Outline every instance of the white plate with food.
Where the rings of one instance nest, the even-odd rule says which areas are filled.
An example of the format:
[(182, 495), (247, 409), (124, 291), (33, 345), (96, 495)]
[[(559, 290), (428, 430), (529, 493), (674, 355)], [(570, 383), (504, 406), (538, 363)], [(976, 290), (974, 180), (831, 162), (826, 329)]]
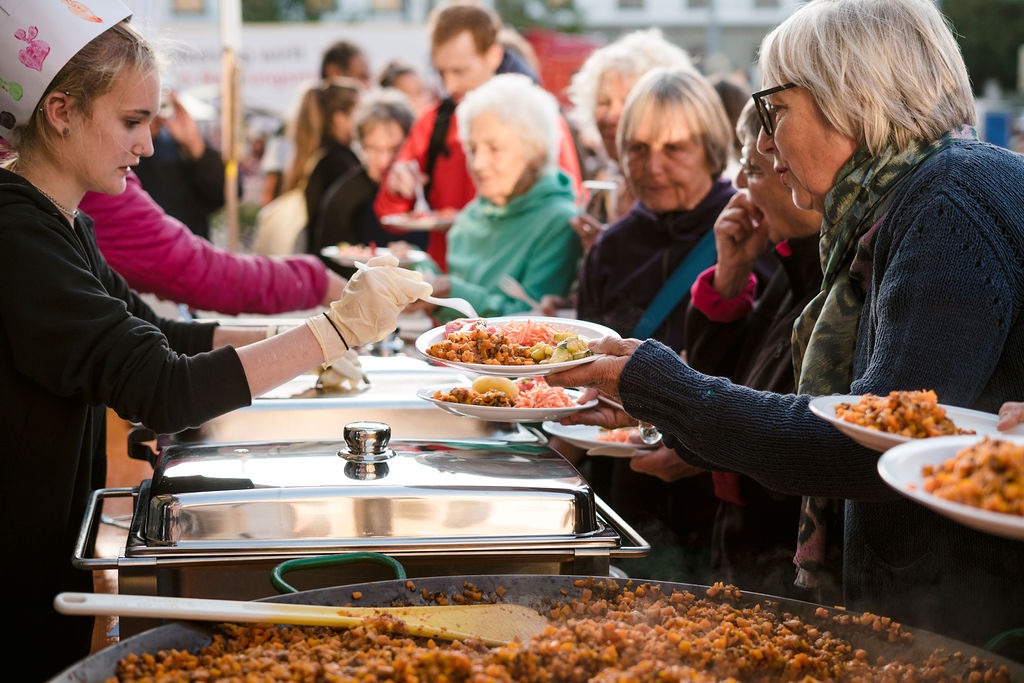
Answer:
[[(927, 478), (924, 468), (928, 466), (937, 468), (947, 461), (954, 458), (964, 449), (978, 445), (985, 440), (985, 436), (952, 436), (917, 439), (897, 445), (884, 453), (878, 461), (878, 471), (883, 480), (898, 492), (938, 513), (977, 530), (1018, 540), (1024, 540), (1024, 515), (993, 511), (963, 502), (956, 502), (941, 495), (943, 488), (930, 493), (926, 488)], [(1024, 435), (1005, 435), (994, 439), (1024, 447)], [(984, 478), (990, 482), (995, 480), (989, 472)]]
[[(536, 316), (508, 316), (474, 320), (460, 319), (443, 326), (436, 327), (417, 337), (415, 346), (418, 352), (428, 360), (476, 374), (515, 377), (543, 376), (594, 361), (599, 357), (586, 349), (586, 343), (607, 336), (619, 337), (615, 331), (602, 325), (581, 320)], [(462, 362), (433, 355), (430, 351), (434, 345), (445, 341), (452, 332), (460, 329), (480, 328), (483, 333), (490, 335), (501, 333), (507, 340), (519, 345), (534, 348), (544, 347), (547, 357), (520, 364), (489, 363), (472, 348), (466, 346), (465, 351), (474, 360)], [(556, 339), (554, 334), (564, 335), (572, 339)], [(569, 350), (557, 347), (570, 344)], [(556, 360), (563, 356), (568, 360)]]
[(429, 258), (426, 252), (412, 246), (397, 246), (393, 244), (388, 247), (374, 247), (359, 245), (347, 245), (343, 244), (321, 248), (321, 255), (331, 259), (343, 266), (354, 267), (358, 261), (364, 263), (374, 257), (384, 255), (393, 255), (398, 260), (401, 267), (410, 267), (423, 262)]
[[(455, 389), (457, 398), (465, 398), (470, 395), (480, 398), (480, 392), (474, 392), (474, 385), (446, 383), (423, 387), (416, 392), (419, 397), (450, 413), (493, 422), (542, 422), (546, 420), (556, 420), (569, 414), (594, 407), (598, 403), (595, 399), (582, 404), (578, 403), (584, 392), (580, 390), (555, 387), (541, 387), (543, 394), (555, 400), (549, 401), (560, 405), (505, 406), (464, 403), (439, 398), (438, 394), (450, 394)], [(528, 393), (534, 394), (534, 399), (530, 403), (544, 403), (535, 392), (524, 391), (520, 392), (524, 396)], [(502, 379), (494, 376), (486, 379)], [(526, 382), (530, 378), (521, 378)]]
[(405, 213), (390, 214), (381, 217), (380, 221), (382, 225), (408, 230), (424, 231), (445, 230), (451, 227), (458, 212), (453, 210), (426, 211), (413, 211)]
[(611, 430), (593, 425), (563, 425), (557, 422), (547, 421), (542, 424), (542, 429), (548, 434), (562, 439), (576, 446), (587, 450), (598, 449), (597, 455), (628, 458), (635, 457), (650, 452), (652, 446), (628, 440), (635, 437), (639, 437), (640, 431), (639, 427), (622, 428)]
[[(892, 447), (905, 443), (936, 438), (940, 437), (911, 437), (864, 426), (847, 421), (836, 416), (836, 406), (844, 404), (856, 405), (861, 399), (861, 395), (834, 395), (819, 397), (812, 399), (808, 408), (816, 415), (828, 421), (839, 430), (862, 445), (880, 452), (885, 452)], [(1007, 434), (1024, 436), (1024, 425), (1020, 425), (1006, 432), (1000, 432), (996, 427), (998, 415), (938, 403), (939, 407), (944, 409), (946, 415), (958, 429), (972, 431), (979, 435), (994, 435)]]

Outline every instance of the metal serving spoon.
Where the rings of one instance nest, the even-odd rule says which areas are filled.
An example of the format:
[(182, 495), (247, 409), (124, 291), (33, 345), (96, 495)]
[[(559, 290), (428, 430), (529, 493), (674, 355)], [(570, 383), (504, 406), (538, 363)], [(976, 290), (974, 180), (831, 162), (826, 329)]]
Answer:
[[(436, 297), (431, 295), (429, 296), (420, 297), (422, 300), (439, 306), (451, 308), (458, 311), (468, 318), (478, 318), (480, 317), (471, 303), (463, 298), (457, 297)], [(369, 267), (365, 263), (358, 261), (354, 261), (354, 266), (359, 270), (367, 270)]]

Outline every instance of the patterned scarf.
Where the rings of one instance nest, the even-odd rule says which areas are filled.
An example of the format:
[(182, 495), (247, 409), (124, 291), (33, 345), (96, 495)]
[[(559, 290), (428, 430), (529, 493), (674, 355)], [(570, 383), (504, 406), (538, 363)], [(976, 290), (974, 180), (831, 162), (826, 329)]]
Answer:
[[(821, 290), (795, 321), (793, 333), (794, 363), (799, 393), (815, 396), (849, 392), (852, 379), (852, 368), (858, 323), (871, 275), (874, 235), (884, 219), (887, 206), (894, 190), (929, 157), (960, 140), (977, 138), (974, 129), (964, 125), (933, 142), (914, 142), (903, 152), (890, 145), (874, 156), (862, 145), (840, 171), (835, 186), (827, 195), (819, 245), (824, 277)], [(827, 527), (836, 504), (829, 499), (804, 496), (795, 559), (797, 569), (796, 586), (818, 589), (826, 555)]]

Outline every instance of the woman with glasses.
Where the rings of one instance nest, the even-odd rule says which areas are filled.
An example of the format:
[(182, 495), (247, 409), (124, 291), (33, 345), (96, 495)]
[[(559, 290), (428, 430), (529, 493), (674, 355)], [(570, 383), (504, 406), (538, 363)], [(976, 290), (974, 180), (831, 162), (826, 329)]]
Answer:
[[(818, 237), (822, 216), (818, 211), (798, 209), (792, 202), (789, 190), (772, 170), (772, 159), (756, 151), (757, 138), (762, 127), (754, 103), (748, 98), (737, 123), (737, 138), (740, 143), (740, 167), (735, 182), (738, 190), (715, 222), (716, 264), (702, 273), (692, 287), (686, 322), (687, 363), (701, 372), (729, 377), (732, 381), (754, 388), (791, 394), (795, 387), (791, 347), (793, 321), (820, 289), (822, 277), (818, 254)], [(818, 590), (809, 593), (794, 586), (794, 562), (801, 497), (772, 491), (751, 478), (732, 472), (711, 472), (718, 503), (713, 527), (711, 557), (714, 578), (750, 591), (834, 604), (840, 601), (838, 560), (841, 548), (836, 539), (829, 545)], [(780, 265), (755, 299), (758, 282), (754, 266), (769, 247)], [(636, 458), (630, 464), (639, 471), (658, 473), (663, 465), (653, 455)], [(674, 449), (661, 457), (680, 460)]]
[[(977, 140), (973, 127), (975, 112), (969, 77), (952, 32), (931, 0), (811, 0), (764, 38), (758, 60), (764, 91), (754, 95), (764, 121), (757, 150), (773, 159), (773, 167), (799, 207), (821, 211), (822, 288), (795, 323), (795, 362), (799, 378), (796, 395), (757, 391), (691, 370), (673, 350), (654, 341), (604, 340), (593, 349), (610, 355), (586, 366), (548, 377), (551, 384), (594, 387), (620, 400), (633, 417), (654, 423), (687, 462), (743, 474), (776, 491), (805, 495), (802, 543), (811, 548), (821, 546), (820, 499), (843, 498), (845, 519), (843, 585), (845, 606), (890, 616), (906, 624), (981, 645), (1022, 623), (1024, 592), (1019, 589), (1024, 543), (976, 531), (909, 501), (884, 483), (877, 472), (878, 453), (857, 444), (808, 411), (810, 397), (831, 394), (887, 394), (893, 390), (933, 389), (943, 403), (992, 412), (1019, 394), (1024, 378), (1024, 157)], [(614, 424), (623, 418), (602, 407), (601, 414), (578, 414), (571, 420)], [(806, 565), (799, 576), (806, 586), (814, 582), (814, 566)]]
[[(623, 336), (650, 336), (678, 353), (684, 351), (685, 317), (689, 288), (697, 275), (715, 261), (714, 223), (736, 190), (723, 173), (734, 145), (734, 134), (723, 105), (711, 82), (687, 65), (649, 70), (631, 89), (617, 127), (617, 155), (630, 193), (637, 199), (626, 214), (605, 230), (584, 258), (578, 288), (578, 317), (608, 326)], [(632, 470), (627, 461), (583, 463), (599, 493), (652, 543), (651, 557), (620, 562), (623, 569), (631, 575), (700, 582), (709, 579), (711, 525), (716, 503), (709, 474), (691, 469), (671, 475), (677, 479), (670, 483)]]

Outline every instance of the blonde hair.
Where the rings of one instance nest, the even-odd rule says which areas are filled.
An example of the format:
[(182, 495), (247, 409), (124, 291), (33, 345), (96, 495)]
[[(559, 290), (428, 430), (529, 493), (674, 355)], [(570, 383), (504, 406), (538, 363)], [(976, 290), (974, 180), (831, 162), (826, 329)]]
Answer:
[[(158, 58), (152, 46), (126, 19), (101, 33), (80, 49), (57, 73), (40, 98), (40, 103), (53, 91), (67, 92), (74, 96), (74, 103), (84, 117), (90, 117), (96, 100), (110, 93), (126, 71), (135, 71), (143, 75), (159, 72)], [(46, 116), (41, 114), (38, 104), (32, 116), (14, 131), (12, 145), (19, 155), (26, 153), (55, 153), (59, 134), (48, 124)]]
[(607, 74), (614, 73), (636, 80), (652, 69), (658, 67), (692, 67), (692, 60), (687, 52), (665, 39), (659, 28), (629, 32), (612, 43), (594, 50), (571, 79), (567, 92), (572, 108), (568, 115), (585, 140), (600, 140), (595, 123), (595, 113), (598, 89), (602, 78)]
[(866, 144), (873, 153), (892, 143), (902, 151), (912, 140), (929, 141), (958, 126), (975, 122), (973, 96), (968, 73), (952, 30), (931, 0), (812, 0), (763, 38), (758, 62), (763, 88), (792, 82), (809, 90), (828, 124), (840, 133)]
[(351, 113), (358, 103), (362, 88), (359, 82), (350, 78), (340, 77), (310, 87), (304, 92), (296, 113), (289, 121), (285, 134), (293, 141), (294, 149), (292, 160), (284, 175), (281, 191), (286, 191), (304, 184), (315, 166), (310, 161), (323, 144), (329, 122), (336, 111)]
[(668, 129), (675, 121), (682, 121), (700, 142), (713, 178), (719, 177), (725, 169), (734, 142), (734, 133), (721, 99), (710, 82), (693, 68), (676, 68), (655, 68), (638, 81), (627, 98), (617, 132), (617, 146), (621, 157), (625, 158), (625, 147), (640, 123), (650, 116), (657, 127)]

